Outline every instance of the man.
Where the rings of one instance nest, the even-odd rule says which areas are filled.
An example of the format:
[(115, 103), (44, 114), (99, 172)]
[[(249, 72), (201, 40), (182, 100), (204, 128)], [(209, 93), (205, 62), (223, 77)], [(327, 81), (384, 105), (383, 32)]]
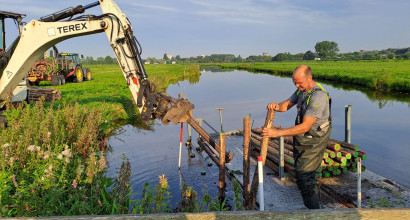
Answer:
[(305, 206), (310, 209), (320, 209), (320, 204), (319, 189), (316, 182), (316, 170), (320, 167), (324, 152), (331, 133), (330, 98), (327, 93), (320, 84), (315, 82), (312, 77), (312, 72), (310, 66), (302, 65), (295, 69), (292, 76), (293, 81), (297, 89), (293, 95), (288, 99), (278, 104), (274, 102), (268, 104), (267, 109), (284, 112), (288, 110), (296, 104), (298, 109), (298, 114), (295, 122), (295, 126), (285, 129), (263, 128), (262, 137), (268, 137), (293, 136), (295, 167), (295, 176), (298, 187), (301, 192)]

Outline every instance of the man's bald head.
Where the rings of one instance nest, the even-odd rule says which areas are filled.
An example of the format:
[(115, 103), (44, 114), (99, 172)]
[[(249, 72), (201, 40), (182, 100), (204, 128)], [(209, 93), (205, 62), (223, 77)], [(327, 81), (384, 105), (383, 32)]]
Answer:
[(293, 73), (292, 78), (295, 85), (300, 91), (309, 91), (315, 84), (315, 83), (312, 78), (312, 72), (310, 67), (306, 65), (301, 65), (296, 68)]
[(306, 65), (301, 65), (297, 67), (294, 71), (292, 77), (296, 76), (297, 75), (299, 76), (310, 77), (308, 76), (312, 77), (312, 71), (310, 67)]

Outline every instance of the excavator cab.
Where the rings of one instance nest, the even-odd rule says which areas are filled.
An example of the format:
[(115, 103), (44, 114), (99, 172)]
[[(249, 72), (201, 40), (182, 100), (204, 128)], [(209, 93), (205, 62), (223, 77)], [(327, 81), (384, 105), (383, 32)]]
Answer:
[[(10, 46), (8, 50), (6, 50), (6, 38), (5, 23), (5, 19), (9, 18), (14, 20), (14, 21), (18, 26), (19, 33), (21, 29), (22, 19), (27, 16), (24, 14), (14, 13), (12, 12), (0, 11), (0, 28), (1, 32), (0, 39), (0, 77), (2, 74), (4, 69), (7, 65), (13, 51), (14, 47)], [(11, 45), (15, 45), (14, 43)]]
[[(19, 37), (11, 44), (6, 51), (6, 38), (5, 23), (5, 19), (8, 18), (13, 19), (16, 24), (17, 24), (19, 33), (20, 33), (22, 23), (22, 19), (27, 15), (16, 13), (10, 12), (0, 11), (0, 28), (1, 32), (0, 39), (0, 77), (3, 73), (4, 69), (7, 65), (14, 50), (18, 42)], [(14, 89), (13, 94), (12, 101), (17, 102), (27, 100), (28, 95), (25, 76), (20, 82), (18, 86)]]

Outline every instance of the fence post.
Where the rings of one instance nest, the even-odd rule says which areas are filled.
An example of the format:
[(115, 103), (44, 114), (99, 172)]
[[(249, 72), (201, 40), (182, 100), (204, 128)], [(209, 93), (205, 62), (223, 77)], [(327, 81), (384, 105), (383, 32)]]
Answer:
[(250, 118), (251, 117), (247, 116), (243, 118), (244, 127), (243, 134), (243, 186), (243, 190), (244, 206), (246, 210), (249, 210), (249, 201), (250, 183), (249, 185), (250, 177), (250, 156), (249, 158), (250, 136), (251, 129), (250, 122)]
[(219, 198), (221, 202), (224, 200), (225, 196), (226, 179), (225, 160), (225, 135), (224, 133), (220, 133), (220, 146), (221, 150), (219, 154), (219, 160), (220, 164), (219, 169)]

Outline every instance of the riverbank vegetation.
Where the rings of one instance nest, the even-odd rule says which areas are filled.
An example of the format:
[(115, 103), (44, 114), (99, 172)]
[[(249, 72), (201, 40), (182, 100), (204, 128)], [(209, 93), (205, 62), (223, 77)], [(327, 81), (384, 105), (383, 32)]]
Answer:
[(310, 66), (314, 74), (314, 78), (317, 79), (338, 83), (342, 85), (345, 84), (349, 85), (353, 84), (359, 86), (384, 91), (410, 92), (410, 60), (389, 60), (385, 61), (312, 61), (261, 63), (238, 63), (240, 64), (230, 63), (218, 64), (221, 68), (230, 69), (237, 69), (246, 70), (252, 72), (260, 72), (291, 77), (294, 69), (299, 65), (305, 64)]
[[(149, 129), (150, 123), (141, 122), (125, 80), (119, 67), (106, 65), (104, 66), (89, 66), (93, 74), (93, 80), (80, 83), (69, 83), (57, 88), (62, 91), (62, 100), (49, 103), (40, 102), (15, 106), (9, 104), (3, 113), (8, 125), (0, 130), (0, 217), (46, 216), (117, 214), (128, 213), (131, 189), (129, 179), (131, 172), (129, 164), (125, 158), (117, 178), (110, 178), (105, 176), (105, 170), (107, 166), (106, 155), (110, 150), (105, 141), (115, 129), (124, 124), (128, 123)], [(157, 92), (164, 92), (170, 83), (175, 83), (181, 80), (187, 79), (193, 82), (199, 81), (199, 66), (173, 65), (175, 66), (157, 66), (147, 67), (152, 82), (157, 85)], [(154, 198), (160, 201), (162, 197), (167, 198), (164, 193)], [(41, 86), (49, 86), (49, 82), (42, 82)]]

